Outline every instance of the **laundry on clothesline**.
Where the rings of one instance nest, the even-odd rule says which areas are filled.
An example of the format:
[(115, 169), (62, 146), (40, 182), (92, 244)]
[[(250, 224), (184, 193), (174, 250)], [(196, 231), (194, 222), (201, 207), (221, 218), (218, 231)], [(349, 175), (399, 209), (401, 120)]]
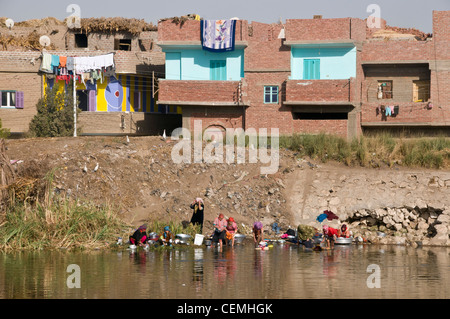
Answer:
[(55, 55), (44, 52), (42, 55), (42, 61), (40, 70), (50, 76), (56, 76), (56, 80), (63, 80), (68, 84), (71, 79), (75, 76), (77, 76), (77, 80), (86, 85), (88, 83), (95, 85), (99, 80), (102, 84), (105, 77), (115, 77), (115, 72), (114, 53), (96, 56), (86, 57), (70, 57)]
[(42, 53), (42, 61), (40, 71), (47, 73), (52, 73), (56, 75), (65, 75), (61, 74), (61, 70), (66, 71), (73, 74), (78, 74), (87, 73), (93, 71), (100, 71), (105, 72), (109, 68), (115, 68), (114, 57), (114, 53), (110, 53), (105, 55), (94, 56), (88, 57), (70, 57), (55, 55), (47, 53)]

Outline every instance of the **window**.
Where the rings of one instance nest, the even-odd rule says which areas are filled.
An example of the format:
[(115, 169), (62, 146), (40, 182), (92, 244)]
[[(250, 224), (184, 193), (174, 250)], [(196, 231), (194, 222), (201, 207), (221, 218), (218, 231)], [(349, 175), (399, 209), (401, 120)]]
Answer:
[(131, 39), (115, 39), (115, 45), (114, 49), (116, 50), (131, 51)]
[(305, 80), (309, 80), (320, 79), (320, 60), (318, 59), (304, 59), (303, 62), (303, 79)]
[(81, 34), (75, 34), (75, 47), (80, 48), (87, 48), (88, 46), (88, 42), (87, 35), (85, 34), (79, 33)]
[(15, 91), (0, 91), (0, 102), (1, 102), (0, 106), (2, 107), (19, 108), (23, 108), (24, 99), (23, 96), (24, 96), (23, 92)]
[(278, 86), (264, 86), (264, 103), (267, 104), (278, 104)]
[(392, 81), (378, 81), (378, 85), (377, 94), (378, 99), (392, 99), (393, 97), (393, 85)]
[(429, 100), (430, 96), (430, 82), (431, 81), (427, 80), (418, 81), (413, 81), (413, 102), (426, 102)]
[(138, 42), (139, 47), (141, 51), (151, 51), (152, 49), (152, 44), (153, 44), (151, 40), (147, 40), (139, 39)]
[(78, 103), (78, 108), (82, 110), (80, 111), (88, 111), (89, 109), (88, 100), (88, 91), (86, 90), (77, 90), (77, 97), (79, 104)]
[(211, 60), (210, 63), (210, 80), (215, 80), (224, 81), (227, 79), (226, 64), (226, 60)]
[(134, 94), (134, 103), (133, 107), (135, 112), (141, 111), (141, 92), (135, 91)]

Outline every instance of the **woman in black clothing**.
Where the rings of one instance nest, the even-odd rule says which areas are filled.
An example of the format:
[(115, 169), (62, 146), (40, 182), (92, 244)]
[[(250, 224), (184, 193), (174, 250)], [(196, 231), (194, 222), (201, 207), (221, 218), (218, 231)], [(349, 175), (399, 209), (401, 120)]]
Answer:
[(147, 229), (147, 225), (145, 224), (141, 226), (133, 233), (133, 235), (129, 237), (130, 243), (134, 245), (137, 245), (142, 246), (146, 244), (147, 240), (148, 240), (146, 231)]
[(204, 204), (202, 199), (200, 198), (196, 198), (192, 204), (190, 206), (191, 209), (193, 209), (193, 214), (190, 222), (194, 225), (200, 225), (200, 233), (202, 233), (204, 218)]

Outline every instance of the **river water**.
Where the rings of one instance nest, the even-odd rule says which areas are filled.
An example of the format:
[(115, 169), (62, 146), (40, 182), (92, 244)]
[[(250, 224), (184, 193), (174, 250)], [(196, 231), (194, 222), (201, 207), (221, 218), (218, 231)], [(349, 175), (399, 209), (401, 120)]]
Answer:
[(256, 251), (250, 243), (234, 247), (225, 247), (220, 251), (217, 247), (191, 246), (169, 250), (138, 251), (134, 253), (127, 251), (64, 252), (60, 251), (0, 253), (0, 299), (129, 299), (266, 299), (334, 298), (345, 299), (392, 299), (403, 298), (446, 299), (450, 297), (450, 248), (440, 247), (430, 247), (414, 248), (399, 246), (358, 245), (338, 246), (332, 251), (307, 251), (292, 245), (275, 243), (273, 248), (267, 251)]

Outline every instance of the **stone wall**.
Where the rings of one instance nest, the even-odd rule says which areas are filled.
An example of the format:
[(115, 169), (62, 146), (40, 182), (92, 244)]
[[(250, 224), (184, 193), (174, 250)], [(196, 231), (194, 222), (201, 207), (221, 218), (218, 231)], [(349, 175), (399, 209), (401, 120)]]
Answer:
[(356, 236), (360, 236), (373, 242), (406, 243), (413, 244), (419, 242), (432, 245), (450, 245), (449, 235), (450, 231), (450, 200), (449, 196), (450, 184), (450, 172), (439, 170), (388, 169), (338, 168), (327, 166), (315, 165), (302, 161), (298, 164), (301, 169), (293, 176), (288, 197), (295, 224), (307, 224), (317, 227), (322, 227), (316, 220), (317, 216), (325, 210), (330, 210), (339, 216), (339, 220), (323, 221), (333, 227), (338, 227), (343, 223), (348, 223)]
[(425, 202), (421, 202), (420, 206), (411, 207), (391, 208), (368, 210), (363, 209), (356, 212), (348, 219), (351, 228), (357, 229), (361, 235), (372, 243), (391, 244), (432, 245), (450, 245), (450, 241), (449, 237), (450, 231), (450, 209), (443, 210), (428, 206)]

